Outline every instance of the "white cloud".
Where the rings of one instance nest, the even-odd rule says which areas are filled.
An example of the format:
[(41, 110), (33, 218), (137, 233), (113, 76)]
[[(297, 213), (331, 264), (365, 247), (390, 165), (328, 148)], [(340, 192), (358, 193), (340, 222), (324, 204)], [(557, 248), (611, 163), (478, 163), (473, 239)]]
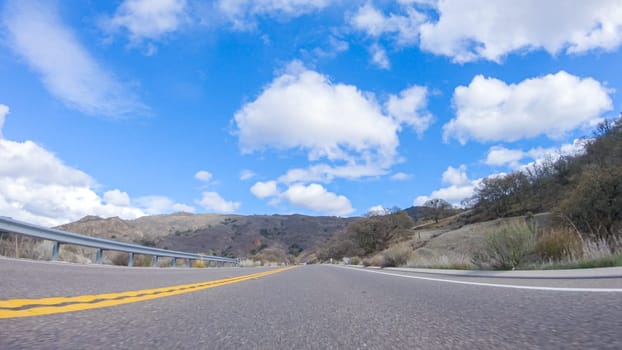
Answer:
[(400, 181), (404, 181), (409, 179), (412, 178), (412, 174), (408, 174), (403, 172), (399, 172), (394, 174), (390, 177), (392, 179), (390, 180)]
[(5, 216), (46, 226), (54, 226), (76, 220), (87, 215), (95, 215), (105, 217), (118, 216), (125, 219), (132, 219), (149, 214), (160, 214), (172, 211), (185, 211), (194, 212), (194, 208), (174, 202), (166, 197), (158, 196), (140, 197), (133, 201), (128, 194), (118, 189), (106, 191), (101, 197), (96, 190), (99, 186), (93, 178), (84, 172), (66, 165), (54, 154), (32, 141), (17, 142), (0, 138), (0, 213)]
[(461, 165), (457, 168), (450, 167), (443, 173), (442, 178), (443, 182), (451, 185), (434, 191), (429, 195), (424, 195), (416, 197), (412, 204), (415, 206), (422, 206), (427, 200), (436, 198), (443, 199), (455, 206), (460, 206), (462, 201), (473, 196), (475, 192), (475, 189), (482, 179), (471, 180), (467, 177), (465, 165)]
[(403, 6), (401, 10), (402, 14), (392, 13), (386, 16), (369, 1), (365, 5), (361, 6), (353, 16), (349, 20), (349, 24), (355, 29), (364, 32), (370, 37), (377, 39), (384, 35), (389, 35), (395, 38), (398, 45), (408, 45), (417, 43), (419, 35), (419, 27), (428, 20), (425, 15), (417, 10), (412, 6)]
[(205, 170), (200, 170), (195, 174), (195, 178), (203, 182), (208, 182), (212, 179), (213, 175), (209, 172)]
[(228, 212), (233, 212), (240, 208), (241, 204), (240, 202), (228, 201), (221, 197), (218, 193), (214, 192), (203, 192), (201, 200), (196, 202), (207, 210), (212, 210), (214, 211), (227, 213)]
[[(187, 9), (185, 0), (125, 0), (117, 9), (115, 15), (102, 21), (102, 26), (107, 30), (113, 32), (122, 30), (126, 30), (129, 36), (131, 42), (137, 43), (145, 39), (157, 40), (164, 35), (176, 31), (187, 19)], [(152, 44), (148, 50), (153, 51), (155, 48)]]
[(462, 63), (483, 59), (499, 62), (509, 53), (539, 50), (544, 50), (553, 55), (560, 53), (574, 54), (596, 49), (608, 51), (615, 51), (622, 44), (622, 6), (618, 0), (585, 1), (581, 0), (550, 1), (532, 0), (512, 1), (464, 0), (401, 0), (398, 7), (393, 7), (393, 12), (388, 13), (374, 6), (371, 1), (360, 7), (349, 19), (350, 26), (376, 40), (384, 37), (394, 40), (398, 46), (419, 46), (422, 50), (450, 57), (456, 62)]
[(111, 190), (104, 193), (103, 200), (107, 203), (112, 205), (121, 206), (130, 206), (130, 198), (127, 192), (124, 192), (117, 189), (113, 189), (115, 190)]
[(14, 1), (5, 5), (3, 18), (7, 31), (10, 47), (24, 59), (41, 77), (43, 83), (49, 92), (70, 107), (87, 114), (117, 117), (138, 113), (145, 113), (147, 109), (132, 92), (112, 74), (100, 65), (79, 42), (77, 37), (71, 29), (63, 24), (52, 2), (44, 1)]
[(9, 107), (3, 104), (0, 104), (0, 139), (4, 138), (3, 137), (2, 130), (3, 130), (4, 122), (6, 117), (9, 113)]
[(449, 166), (446, 170), (442, 175), (442, 182), (453, 185), (463, 185), (469, 182), (468, 177), (466, 173), (466, 165), (461, 165), (457, 168)]
[(583, 1), (584, 0), (558, 1), (525, 0), (517, 1), (499, 1), (477, 0), (473, 1), (448, 0), (437, 2), (438, 22), (429, 21), (420, 27), (421, 35), (421, 48), (427, 51), (452, 57), (456, 62), (464, 62), (476, 60), (480, 58), (497, 61), (509, 53), (528, 50), (543, 49), (553, 55), (560, 52), (579, 53), (593, 49), (614, 50), (622, 44), (622, 6), (618, 0)]
[(385, 107), (389, 114), (400, 124), (405, 124), (411, 127), (420, 135), (429, 127), (433, 120), (433, 116), (427, 111), (427, 101), (428, 91), (426, 87), (420, 86), (413, 86), (401, 91), (398, 96), (394, 95), (390, 95)]
[(485, 164), (493, 166), (502, 166), (506, 165), (515, 168), (519, 166), (519, 161), (524, 158), (527, 154), (520, 150), (516, 150), (508, 149), (502, 146), (492, 146), (489, 150), (486, 160), (484, 162)]
[(553, 138), (557, 138), (572, 130), (600, 119), (604, 112), (612, 109), (612, 103), (606, 87), (592, 78), (581, 78), (562, 72), (525, 80), (516, 84), (507, 84), (500, 80), (477, 75), (468, 86), (460, 86), (455, 89), (453, 103), (456, 110), (456, 117), (443, 126), (445, 140), (455, 138), (464, 145), (471, 138), (482, 142), (491, 141), (511, 141), (543, 135)]
[(278, 150), (294, 149), (306, 151), (310, 161), (328, 161), (335, 164), (314, 164), (305, 169), (292, 169), (278, 179), (284, 183), (320, 181), (329, 183), (334, 177), (355, 178), (384, 175), (397, 159), (398, 134), (402, 124), (415, 125), (422, 131), (424, 127), (419, 119), (424, 119), (429, 113), (425, 111), (425, 88), (414, 87), (403, 91), (400, 97), (391, 96), (391, 102), (386, 106), (397, 115), (386, 116), (372, 94), (362, 92), (354, 86), (331, 82), (327, 77), (304, 67), (297, 60), (289, 65), (286, 71), (269, 84), (255, 101), (245, 104), (234, 117), (242, 153), (249, 153), (271, 148)]
[(282, 198), (294, 206), (297, 207), (337, 216), (344, 216), (350, 214), (354, 211), (348, 198), (342, 195), (338, 195), (332, 192), (329, 192), (321, 185), (313, 183), (308, 185), (296, 184), (290, 187), (282, 194)]
[(218, 0), (216, 7), (220, 13), (232, 23), (234, 28), (240, 30), (247, 30), (256, 27), (256, 17), (272, 17), (288, 19), (315, 12), (328, 6), (332, 0)]
[(167, 197), (163, 196), (144, 196), (136, 199), (137, 205), (149, 215), (153, 215), (174, 212), (185, 212), (194, 213), (196, 208), (185, 204), (177, 203)]
[(305, 68), (297, 61), (288, 66), (287, 71), (268, 85), (256, 100), (243, 106), (234, 116), (242, 151), (248, 153), (266, 148), (283, 149), (302, 149), (308, 151), (309, 160), (324, 158), (333, 161), (342, 161), (348, 163), (378, 164), (379, 167), (386, 167), (394, 162), (398, 142), (397, 132), (399, 126), (389, 117), (383, 115), (379, 106), (371, 96), (364, 94), (354, 86), (329, 82), (327, 77)]
[(377, 44), (373, 44), (370, 48), (371, 58), (372, 62), (380, 68), (386, 70), (390, 69), (390, 62), (388, 58), (387, 54), (384, 48)]
[(248, 180), (252, 178), (256, 175), (253, 171), (246, 169), (244, 170), (242, 170), (240, 174), (240, 180), (244, 180), (242, 181)]
[(0, 138), (0, 211), (3, 215), (26, 221), (48, 226), (52, 226), (76, 220), (86, 215), (115, 216), (132, 219), (146, 214), (139, 208), (121, 204), (114, 197), (114, 192), (108, 192), (103, 202), (93, 188), (97, 185), (91, 177), (82, 171), (66, 166), (53, 154), (31, 141), (16, 142)]
[(307, 168), (296, 168), (288, 170), (285, 174), (279, 177), (277, 181), (284, 183), (309, 182), (320, 182), (329, 183), (335, 178), (357, 179), (359, 178), (385, 175), (388, 171), (380, 168), (372, 164), (370, 165), (357, 165), (331, 166), (324, 164), (318, 164), (316, 165), (312, 165)]
[(258, 182), (253, 185), (250, 189), (251, 193), (257, 197), (257, 198), (262, 199), (269, 197), (274, 196), (278, 194), (277, 185), (276, 181), (268, 181), (266, 182)]
[[(545, 148), (539, 147), (533, 148), (527, 151), (515, 149), (509, 149), (502, 146), (494, 146), (490, 148), (487, 157), (484, 161), (485, 164), (493, 166), (508, 166), (513, 169), (523, 169), (532, 165), (541, 163), (547, 161), (554, 161), (558, 159), (562, 156), (575, 156), (581, 154), (585, 151), (586, 139), (576, 139), (571, 143), (567, 143), (563, 144), (558, 147)], [(527, 158), (534, 160), (527, 164), (521, 164), (520, 161)]]

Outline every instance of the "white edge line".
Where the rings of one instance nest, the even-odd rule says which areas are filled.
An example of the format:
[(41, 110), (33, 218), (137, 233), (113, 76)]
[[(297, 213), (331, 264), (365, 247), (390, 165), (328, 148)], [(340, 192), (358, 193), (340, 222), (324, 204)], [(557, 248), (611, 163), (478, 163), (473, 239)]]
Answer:
[(406, 278), (423, 280), (458, 284), (479, 286), (514, 289), (537, 290), (547, 291), (570, 292), (600, 292), (617, 293), (622, 292), (622, 288), (574, 288), (552, 287), (532, 286), (512, 285), (502, 284), (484, 283), (464, 281), (460, 281), (444, 279), (425, 277), (408, 275), (393, 273), (369, 270), (351, 267), (341, 266), (338, 267), (370, 273), (374, 273), (392, 276)]

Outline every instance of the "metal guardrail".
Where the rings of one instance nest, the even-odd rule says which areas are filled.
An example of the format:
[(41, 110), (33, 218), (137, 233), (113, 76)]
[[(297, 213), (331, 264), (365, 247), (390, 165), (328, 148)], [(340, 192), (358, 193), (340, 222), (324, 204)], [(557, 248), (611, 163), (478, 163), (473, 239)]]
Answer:
[(96, 248), (96, 263), (101, 264), (103, 261), (103, 250), (127, 252), (129, 256), (128, 259), (128, 266), (133, 266), (133, 262), (134, 254), (150, 255), (153, 257), (152, 266), (158, 266), (158, 257), (167, 257), (172, 258), (172, 265), (177, 266), (177, 259), (185, 259), (187, 268), (191, 266), (191, 261), (196, 260), (202, 261), (213, 262), (218, 266), (222, 266), (226, 263), (238, 265), (240, 261), (238, 258), (230, 258), (214, 256), (209, 256), (197, 254), (163, 249), (151, 247), (88, 236), (78, 234), (60, 230), (48, 228), (0, 216), (0, 232), (4, 231), (52, 241), (53, 245), (52, 260), (58, 260), (60, 244), (70, 244), (88, 247)]

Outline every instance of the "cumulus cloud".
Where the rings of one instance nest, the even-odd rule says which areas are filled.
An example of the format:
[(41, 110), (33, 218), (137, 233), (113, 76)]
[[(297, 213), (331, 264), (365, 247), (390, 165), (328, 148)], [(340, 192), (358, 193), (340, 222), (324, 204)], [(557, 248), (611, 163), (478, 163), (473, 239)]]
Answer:
[(205, 170), (200, 170), (195, 174), (195, 178), (200, 181), (204, 182), (208, 182), (212, 179), (213, 175), (209, 172)]
[(117, 117), (138, 113), (145, 113), (147, 109), (133, 92), (112, 73), (105, 69), (80, 43), (74, 32), (62, 22), (52, 2), (44, 1), (10, 1), (5, 6), (2, 18), (6, 28), (9, 46), (26, 61), (31, 68), (39, 74), (44, 85), (49, 92), (70, 107), (87, 114)]
[[(106, 18), (101, 22), (104, 29), (111, 32), (115, 32), (123, 30), (128, 33), (130, 41), (134, 43), (138, 43), (146, 39), (156, 40), (166, 34), (176, 31), (187, 19), (187, 8), (185, 0), (126, 0), (121, 3), (112, 17)], [(152, 45), (151, 50), (156, 49)]]
[(493, 166), (501, 166), (506, 165), (515, 168), (519, 166), (519, 161), (524, 158), (527, 154), (523, 151), (519, 150), (508, 149), (502, 146), (493, 146), (489, 151), (486, 159), (484, 162), (485, 164)]
[[(493, 166), (508, 166), (513, 169), (520, 169), (547, 161), (554, 161), (558, 159), (562, 156), (574, 156), (585, 152), (586, 139), (576, 139), (571, 143), (567, 143), (563, 144), (558, 147), (554, 147), (546, 148), (538, 147), (525, 151), (518, 149), (511, 149), (501, 146), (494, 146), (490, 148), (484, 163)], [(520, 164), (523, 159), (531, 159), (532, 162), (525, 164)]]
[(139, 208), (128, 205), (124, 200), (122, 194), (115, 191), (106, 192), (103, 200), (94, 190), (97, 184), (90, 176), (83, 172), (65, 165), (53, 154), (31, 141), (16, 142), (0, 138), (0, 212), (9, 217), (48, 226), (52, 226), (76, 220), (86, 215), (115, 216), (131, 219), (145, 215), (144, 211)]
[(288, 19), (315, 12), (327, 7), (331, 2), (331, 0), (233, 0), (217, 0), (216, 7), (219, 12), (232, 23), (234, 28), (238, 30), (246, 30), (254, 28), (256, 24), (257, 17), (271, 17)]
[[(306, 152), (310, 164), (306, 167), (292, 168), (275, 180), (256, 183), (250, 190), (258, 198), (274, 197), (273, 201), (284, 201), (296, 206), (337, 215), (347, 215), (353, 210), (348, 199), (327, 191), (320, 183), (329, 183), (336, 178), (354, 179), (386, 175), (394, 164), (400, 160), (397, 151), (399, 143), (398, 133), (405, 127), (411, 127), (421, 134), (427, 127), (432, 117), (427, 110), (427, 89), (415, 86), (404, 90), (398, 96), (390, 95), (384, 107), (377, 102), (373, 94), (360, 91), (355, 86), (331, 82), (328, 77), (306, 68), (300, 62), (292, 62), (284, 72), (268, 84), (256, 99), (244, 105), (233, 116), (242, 153), (249, 153), (267, 150), (296, 150)], [(289, 187), (282, 193), (276, 188), (279, 183)], [(407, 174), (395, 175), (396, 181), (408, 178)], [(319, 198), (335, 200), (335, 203), (323, 203)]]
[(348, 198), (342, 195), (338, 195), (332, 192), (328, 192), (322, 185), (313, 183), (308, 185), (296, 184), (290, 187), (280, 196), (292, 205), (297, 207), (337, 216), (344, 216), (350, 214), (354, 211)]
[(167, 197), (163, 196), (151, 195), (153, 196), (145, 196), (137, 198), (135, 202), (147, 215), (152, 215), (175, 212), (183, 212), (194, 213), (196, 208), (185, 204), (175, 202), (171, 199)]
[(536, 50), (544, 50), (553, 55), (560, 53), (574, 54), (596, 49), (608, 51), (616, 50), (622, 42), (622, 7), (617, 0), (584, 1), (580, 0), (560, 1), (550, 1), (530, 0), (509, 2), (480, 0), (469, 1), (455, 0), (412, 0), (403, 0), (387, 14), (369, 2), (360, 7), (349, 19), (350, 26), (375, 40), (386, 38), (393, 40), (399, 46), (419, 46), (422, 50), (450, 57), (456, 62), (464, 63), (481, 59), (499, 62), (509, 53)]
[(481, 75), (476, 76), (468, 86), (460, 86), (455, 89), (453, 99), (456, 117), (443, 126), (445, 141), (453, 137), (463, 144), (472, 139), (483, 142), (490, 141), (511, 141), (543, 135), (553, 138), (558, 138), (582, 125), (592, 124), (600, 119), (604, 112), (612, 109), (612, 102), (608, 94), (608, 89), (599, 82), (591, 78), (581, 78), (561, 71), (557, 73), (525, 80), (516, 84), (509, 84), (494, 78), (487, 78)]
[(421, 86), (413, 86), (400, 92), (398, 96), (394, 95), (390, 95), (385, 107), (388, 113), (400, 124), (404, 124), (412, 128), (420, 135), (429, 127), (433, 120), (433, 116), (427, 109), (428, 88)]
[(469, 182), (468, 177), (466, 173), (466, 165), (461, 165), (457, 168), (449, 166), (446, 170), (442, 175), (442, 182), (453, 185), (463, 185)]
[(207, 210), (211, 210), (224, 213), (233, 212), (240, 208), (241, 202), (227, 201), (216, 192), (203, 192), (201, 199), (197, 201), (197, 204), (200, 205)]
[(278, 77), (268, 85), (256, 100), (243, 106), (234, 116), (242, 151), (246, 153), (266, 148), (287, 149), (297, 148), (307, 150), (311, 161), (324, 157), (333, 160), (349, 161), (354, 158), (377, 159), (385, 164), (392, 162), (398, 142), (396, 124), (388, 117), (383, 115), (378, 104), (353, 86), (333, 83), (325, 76), (305, 68), (297, 61), (288, 66), (286, 73)]
[(544, 1), (534, 0), (512, 1), (495, 1), (479, 0), (473, 1), (447, 0), (438, 2), (436, 10), (438, 14), (438, 21), (429, 20), (420, 27), (421, 49), (450, 57), (459, 62), (467, 62), (482, 58), (487, 60), (498, 61), (508, 53), (527, 50), (543, 49), (552, 54), (561, 52), (572, 53), (581, 53), (592, 49), (615, 50), (622, 42), (622, 7), (618, 0), (584, 1), (579, 0), (567, 1)]
[(473, 196), (475, 192), (475, 188), (478, 186), (482, 179), (471, 180), (467, 177), (465, 165), (461, 165), (457, 168), (449, 166), (446, 171), (442, 175), (442, 182), (450, 185), (448, 186), (434, 191), (429, 195), (424, 195), (416, 197), (412, 204), (415, 206), (422, 206), (427, 200), (436, 198), (444, 200), (455, 206), (460, 206), (462, 201)]
[(253, 185), (250, 190), (252, 194), (256, 196), (257, 198), (262, 199), (269, 197), (274, 196), (278, 194), (277, 185), (276, 181), (268, 181), (266, 182), (258, 182)]
[(176, 211), (195, 212), (193, 207), (177, 203), (166, 197), (160, 196), (151, 196), (132, 199), (127, 192), (115, 189), (104, 192), (101, 196), (96, 190), (100, 185), (88, 174), (78, 169), (68, 166), (53, 153), (32, 141), (17, 142), (5, 139), (0, 137), (0, 214), (13, 218), (46, 226), (54, 226), (73, 221), (88, 215), (107, 217), (118, 216), (125, 219), (132, 219), (149, 214), (160, 214)]
[(306, 68), (298, 62), (292, 62), (286, 70), (264, 89), (257, 99), (245, 105), (235, 113), (234, 119), (242, 152), (247, 153), (269, 149), (283, 150), (294, 149), (306, 151), (310, 162), (327, 161), (333, 164), (319, 163), (304, 169), (292, 169), (278, 179), (282, 182), (330, 182), (334, 177), (353, 178), (383, 175), (396, 161), (399, 132), (403, 124), (417, 126), (421, 132), (425, 128), (419, 119), (427, 117), (425, 91), (416, 87), (410, 88), (398, 96), (391, 96), (387, 108), (389, 113), (385, 113), (372, 95), (361, 91), (354, 86), (331, 82), (326, 76)]
[(112, 205), (123, 206), (130, 206), (130, 198), (128, 193), (121, 191), (117, 189), (113, 189), (115, 190), (105, 191), (103, 198), (104, 202)]

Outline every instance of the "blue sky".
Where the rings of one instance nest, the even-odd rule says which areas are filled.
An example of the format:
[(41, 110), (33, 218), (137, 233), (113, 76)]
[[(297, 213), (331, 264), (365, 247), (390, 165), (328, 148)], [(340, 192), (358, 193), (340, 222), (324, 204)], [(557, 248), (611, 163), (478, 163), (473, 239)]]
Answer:
[(509, 172), (556, 155), (580, 152), (580, 137), (589, 135), (596, 122), (617, 116), (621, 110), (622, 4), (615, 0), (522, 1), (446, 0), (350, 1), (328, 0), (224, 0), (214, 1), (172, 0), (76, 1), (0, 1), (0, 214), (45, 225), (56, 225), (88, 215), (134, 217), (175, 212), (259, 214), (286, 213), (353, 216), (383, 207), (407, 207), (437, 196), (459, 205), (485, 176)]

